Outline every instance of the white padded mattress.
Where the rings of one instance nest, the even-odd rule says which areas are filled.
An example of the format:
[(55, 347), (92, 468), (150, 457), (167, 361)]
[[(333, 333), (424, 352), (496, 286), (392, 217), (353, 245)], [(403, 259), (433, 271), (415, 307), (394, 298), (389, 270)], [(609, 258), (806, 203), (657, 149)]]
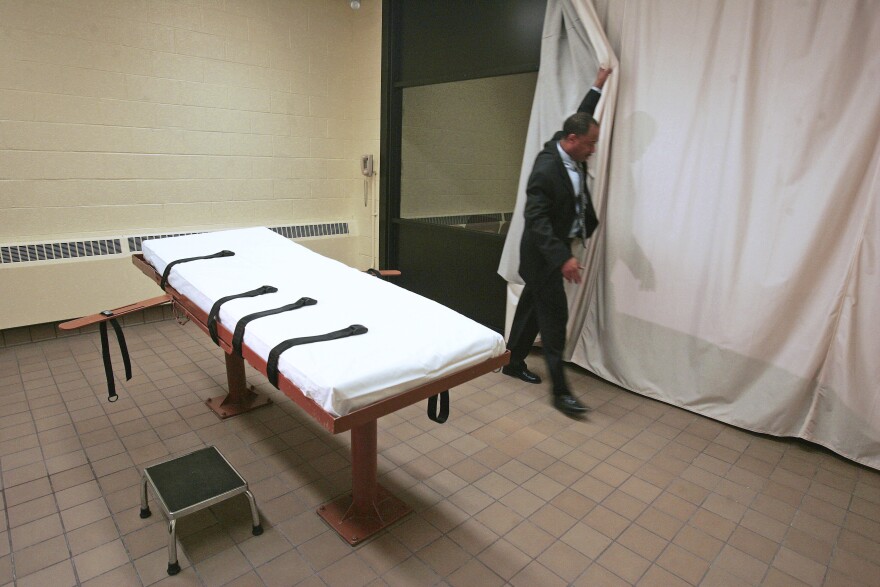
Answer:
[(435, 302), (313, 252), (265, 228), (250, 228), (144, 241), (143, 250), (145, 258), (161, 276), (167, 264), (178, 259), (212, 254), (225, 249), (234, 251), (236, 256), (183, 263), (173, 266), (168, 283), (207, 313), (217, 299), (268, 285), (278, 287), (278, 293), (231, 300), (220, 306), (219, 321), (232, 332), (239, 319), (249, 314), (293, 303), (303, 296), (316, 299), (318, 304), (249, 322), (243, 343), (265, 360), (274, 346), (290, 338), (328, 333), (358, 323), (370, 330), (359, 336), (292, 347), (281, 355), (278, 365), (279, 371), (327, 412), (339, 416), (504, 353), (506, 344), (499, 334)]

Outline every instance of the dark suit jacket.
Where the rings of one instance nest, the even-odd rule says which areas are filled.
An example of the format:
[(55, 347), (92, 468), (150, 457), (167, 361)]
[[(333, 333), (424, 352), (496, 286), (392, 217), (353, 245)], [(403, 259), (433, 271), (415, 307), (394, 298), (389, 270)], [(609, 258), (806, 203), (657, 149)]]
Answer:
[[(520, 246), (520, 262), (519, 273), (526, 283), (541, 284), (572, 256), (569, 236), (576, 214), (576, 197), (571, 180), (559, 154), (557, 144), (564, 134), (560, 130), (545, 145), (536, 158), (526, 189), (527, 199), (524, 212), (525, 224)], [(598, 221), (587, 186), (583, 185), (588, 200), (584, 211), (585, 217), (586, 239), (592, 234), (598, 225)], [(579, 107), (577, 112), (586, 112), (592, 116), (601, 94), (591, 89)]]

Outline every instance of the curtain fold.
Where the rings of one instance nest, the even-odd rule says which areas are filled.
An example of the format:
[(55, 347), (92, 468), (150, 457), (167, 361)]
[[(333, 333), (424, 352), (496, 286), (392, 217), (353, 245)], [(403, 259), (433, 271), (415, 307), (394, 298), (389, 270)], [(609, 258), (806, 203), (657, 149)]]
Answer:
[[(548, 0), (544, 23), (540, 65), (520, 176), (516, 203), (497, 272), (508, 281), (506, 322), (505, 331), (509, 331), (523, 283), (518, 273), (519, 247), (524, 223), (525, 189), (536, 157), (547, 140), (562, 127), (564, 120), (574, 112), (591, 86), (600, 67), (617, 69), (618, 63), (593, 4), (587, 0)], [(578, 246), (574, 252), (585, 268), (583, 283), (577, 286), (566, 284), (570, 314), (567, 339), (572, 342), (575, 329), (579, 331), (586, 312), (585, 301), (589, 299), (595, 286), (595, 273), (591, 269), (602, 229), (603, 205), (607, 188), (610, 147), (618, 82), (616, 74), (612, 74), (603, 88), (603, 95), (593, 116), (600, 124), (600, 134), (596, 153), (589, 162), (590, 188), (592, 200), (600, 221), (596, 236), (588, 241), (586, 248)], [(571, 353), (571, 348), (566, 348), (566, 359)]]
[(603, 238), (594, 267), (597, 284), (573, 343), (572, 361), (626, 388), (750, 430), (811, 440), (861, 463), (880, 469), (880, 336), (878, 225), (880, 95), (874, 86), (880, 77), (880, 5), (869, 1), (735, 2), (684, 0), (668, 3), (628, 0), (618, 22), (605, 24), (620, 32), (620, 89)]
[[(623, 387), (752, 431), (809, 439), (863, 464), (880, 467), (880, 203), (880, 4), (869, 0), (794, 0), (726, 2), (719, 0), (597, 2), (620, 59), (602, 101), (615, 107), (612, 144), (609, 112), (600, 120), (604, 137), (594, 161), (593, 197), (602, 224), (586, 251), (576, 251), (589, 267), (584, 285), (569, 289), (571, 313), (569, 348), (572, 361)], [(515, 283), (525, 181), (541, 143), (555, 131), (591, 82), (599, 63), (615, 62), (591, 2), (549, 1), (541, 66), (520, 184), (520, 197), (498, 273)], [(580, 79), (571, 69), (575, 61), (587, 70)]]
[[(523, 229), (523, 212), (525, 204), (525, 189), (536, 156), (569, 115), (573, 114), (592, 85), (600, 66), (616, 67), (616, 59), (606, 39), (592, 5), (584, 0), (548, 0), (544, 23), (540, 65), (523, 158), (515, 207), (499, 266), (498, 273), (510, 283), (523, 284), (518, 272), (519, 260), (519, 245)], [(605, 105), (613, 104), (617, 83), (613, 75), (606, 84), (604, 94), (595, 114), (598, 121), (610, 120), (614, 110)], [(602, 125), (597, 156), (609, 146), (611, 133), (611, 125)], [(594, 181), (590, 191), (598, 213), (601, 207), (603, 185), (597, 187)], [(601, 176), (604, 183), (607, 153), (601, 163), (590, 169), (592, 177)]]

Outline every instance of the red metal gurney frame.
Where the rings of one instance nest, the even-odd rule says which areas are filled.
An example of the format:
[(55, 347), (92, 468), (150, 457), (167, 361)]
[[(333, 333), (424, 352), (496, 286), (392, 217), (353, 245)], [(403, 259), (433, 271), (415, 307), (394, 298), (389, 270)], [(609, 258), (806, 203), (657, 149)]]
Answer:
[[(430, 397), (508, 364), (510, 355), (508, 351), (499, 356), (338, 417), (328, 413), (286, 378), (283, 374), (279, 374), (279, 389), (332, 434), (351, 431), (352, 492), (317, 508), (317, 513), (351, 545), (356, 545), (408, 514), (411, 510), (404, 502), (395, 497), (377, 482), (377, 422), (378, 418)], [(266, 362), (246, 345), (242, 347), (243, 358), (232, 354), (231, 333), (223, 324), (218, 323), (219, 343), (225, 354), (229, 392), (225, 398), (213, 398), (206, 402), (221, 418), (235, 415), (268, 403), (268, 399), (258, 396), (246, 386), (244, 360), (260, 372), (266, 374)], [(171, 302), (207, 334), (207, 313), (168, 285), (167, 292), (171, 297)], [(159, 284), (162, 278), (141, 254), (134, 254), (131, 260), (143, 273)]]

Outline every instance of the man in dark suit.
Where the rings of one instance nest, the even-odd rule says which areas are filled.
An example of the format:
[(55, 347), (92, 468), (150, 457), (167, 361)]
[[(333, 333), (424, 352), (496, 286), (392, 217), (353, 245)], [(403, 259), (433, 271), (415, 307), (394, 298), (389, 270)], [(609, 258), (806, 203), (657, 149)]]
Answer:
[(586, 184), (585, 162), (594, 153), (599, 134), (598, 124), (592, 117), (610, 70), (600, 69), (594, 85), (584, 99), (577, 112), (564, 121), (562, 130), (556, 133), (537, 156), (526, 187), (525, 224), (520, 246), (520, 260), (519, 273), (525, 283), (514, 318), (508, 343), (512, 360), (501, 372), (531, 383), (541, 383), (541, 378), (527, 369), (525, 359), (539, 332), (552, 384), (554, 407), (569, 415), (580, 415), (590, 409), (572, 395), (565, 379), (562, 357), (565, 344), (568, 307), (562, 279), (580, 284), (582, 268), (571, 252), (570, 243), (575, 238), (588, 239), (599, 225)]

